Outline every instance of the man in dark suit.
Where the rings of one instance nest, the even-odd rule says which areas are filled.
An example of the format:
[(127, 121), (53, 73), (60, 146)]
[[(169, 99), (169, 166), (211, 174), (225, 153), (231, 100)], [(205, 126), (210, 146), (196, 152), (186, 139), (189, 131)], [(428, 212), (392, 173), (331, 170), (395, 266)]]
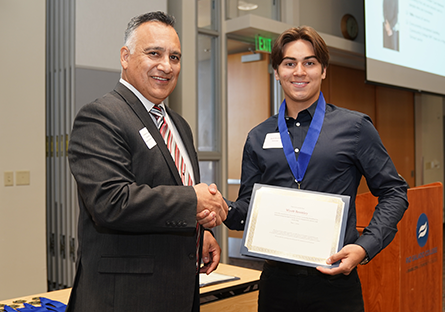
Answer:
[(399, 40), (398, 17), (398, 0), (383, 0), (383, 13), (384, 17), (383, 30), (383, 37), (384, 47), (398, 51), (399, 51)]
[[(227, 215), (227, 206), (215, 185), (199, 184), (199, 167), (190, 127), (183, 118), (165, 106), (163, 102), (175, 88), (180, 70), (181, 47), (178, 36), (173, 27), (174, 18), (161, 12), (152, 12), (133, 18), (129, 23), (125, 35), (125, 44), (121, 49), (122, 78), (113, 91), (83, 107), (75, 119), (69, 147), (69, 160), (71, 171), (77, 182), (80, 211), (78, 232), (79, 250), (76, 276), (67, 311), (199, 311), (199, 271), (209, 273), (217, 267), (220, 257), (220, 248), (211, 233), (202, 228), (220, 225)], [(204, 267), (198, 269), (202, 249)]]

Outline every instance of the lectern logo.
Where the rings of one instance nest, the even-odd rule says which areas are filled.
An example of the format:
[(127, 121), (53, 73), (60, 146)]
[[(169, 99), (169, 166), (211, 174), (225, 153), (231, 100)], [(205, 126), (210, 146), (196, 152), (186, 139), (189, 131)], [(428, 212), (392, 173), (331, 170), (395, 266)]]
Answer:
[(419, 216), (419, 218), (417, 224), (417, 241), (420, 247), (424, 247), (426, 243), (428, 238), (429, 230), (429, 224), (427, 216), (423, 213)]

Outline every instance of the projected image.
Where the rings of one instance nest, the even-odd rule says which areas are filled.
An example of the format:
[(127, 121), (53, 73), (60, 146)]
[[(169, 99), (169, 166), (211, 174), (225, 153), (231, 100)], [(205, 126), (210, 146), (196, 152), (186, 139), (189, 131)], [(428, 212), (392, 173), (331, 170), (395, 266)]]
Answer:
[(398, 0), (383, 0), (383, 16), (384, 20), (383, 25), (383, 47), (394, 50), (399, 51), (399, 31), (398, 16), (399, 12), (398, 7)]
[(445, 95), (445, 0), (364, 0), (365, 30), (366, 82), (395, 86), (423, 92), (428, 92)]

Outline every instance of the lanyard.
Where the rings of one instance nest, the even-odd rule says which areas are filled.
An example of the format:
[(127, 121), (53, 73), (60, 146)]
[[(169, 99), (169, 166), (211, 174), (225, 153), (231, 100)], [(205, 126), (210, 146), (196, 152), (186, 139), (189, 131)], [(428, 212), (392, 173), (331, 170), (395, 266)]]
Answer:
[(278, 126), (285, 155), (296, 182), (299, 188), (306, 171), (308, 164), (313, 152), (316, 143), (320, 134), (324, 119), (326, 103), (322, 92), (320, 91), (318, 102), (316, 109), (305, 139), (301, 148), (298, 160), (296, 158), (295, 152), (289, 135), (285, 117), (286, 106), (286, 102), (284, 99), (279, 109), (278, 122)]

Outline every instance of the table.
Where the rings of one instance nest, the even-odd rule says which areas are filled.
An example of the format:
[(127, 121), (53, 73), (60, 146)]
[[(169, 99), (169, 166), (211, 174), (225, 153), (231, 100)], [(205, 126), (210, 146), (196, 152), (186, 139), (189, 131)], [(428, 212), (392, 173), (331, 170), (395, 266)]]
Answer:
[[(239, 277), (238, 280), (232, 281), (206, 286), (200, 288), (201, 300), (201, 312), (225, 311), (227, 312), (234, 311), (241, 311), (245, 312), (257, 310), (258, 286), (261, 271), (220, 263), (216, 271), (217, 273)], [(0, 304), (15, 305), (20, 305), (15, 308), (21, 308), (24, 301), (29, 303), (36, 300), (35, 298), (43, 297), (61, 302), (67, 304), (71, 292), (71, 288), (60, 290), (45, 293), (37, 294), (6, 300), (0, 301)], [(0, 305), (0, 311), (4, 310)]]
[(201, 297), (201, 312), (221, 312), (219, 311), (230, 312), (241, 311), (246, 312), (257, 311), (258, 285), (261, 271), (250, 269), (224, 264), (219, 264), (218, 269), (215, 271), (222, 274), (236, 276), (240, 278), (239, 280), (227, 282), (220, 284), (205, 286), (200, 289)]
[(16, 309), (24, 307), (22, 303), (23, 302), (29, 303), (41, 300), (38, 298), (42, 297), (61, 302), (67, 304), (70, 294), (72, 288), (67, 289), (59, 290), (55, 291), (25, 296), (20, 297), (12, 299), (0, 301), (0, 311), (3, 311), (3, 305), (7, 305)]

